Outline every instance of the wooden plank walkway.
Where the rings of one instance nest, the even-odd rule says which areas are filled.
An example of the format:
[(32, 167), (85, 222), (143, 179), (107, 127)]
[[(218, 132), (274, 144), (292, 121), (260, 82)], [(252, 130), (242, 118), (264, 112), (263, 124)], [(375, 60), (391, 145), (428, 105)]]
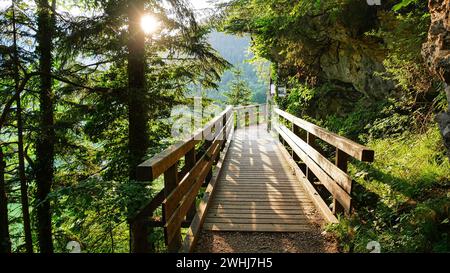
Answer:
[(267, 232), (293, 232), (310, 231), (312, 227), (312, 222), (316, 223), (324, 221), (321, 215), (317, 210), (307, 192), (302, 186), (284, 158), (277, 145), (277, 141), (266, 131), (266, 124), (251, 126), (236, 130), (235, 136), (223, 166), (222, 174), (218, 179), (214, 196), (208, 210), (203, 229), (213, 231), (244, 231)]

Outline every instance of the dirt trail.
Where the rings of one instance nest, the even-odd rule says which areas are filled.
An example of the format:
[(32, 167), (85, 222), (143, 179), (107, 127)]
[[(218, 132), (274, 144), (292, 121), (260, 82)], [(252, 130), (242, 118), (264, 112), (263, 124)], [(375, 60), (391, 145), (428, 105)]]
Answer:
[(323, 233), (319, 226), (312, 231), (308, 232), (282, 233), (278, 232), (227, 232), (203, 231), (197, 244), (195, 252), (206, 253), (334, 253), (338, 252), (338, 245), (336, 240), (331, 234)]

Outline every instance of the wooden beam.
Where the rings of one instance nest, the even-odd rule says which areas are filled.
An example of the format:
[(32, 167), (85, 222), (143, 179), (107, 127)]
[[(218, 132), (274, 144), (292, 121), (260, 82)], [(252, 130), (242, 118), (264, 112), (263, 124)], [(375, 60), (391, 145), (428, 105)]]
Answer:
[[(185, 165), (186, 169), (190, 170), (195, 166), (196, 162), (196, 153), (195, 148), (192, 148), (185, 156)], [(195, 215), (196, 211), (196, 209), (195, 202), (191, 207), (189, 211), (186, 216), (186, 220), (191, 221)]]
[(275, 109), (275, 112), (287, 120), (292, 122), (301, 128), (316, 136), (339, 149), (345, 152), (349, 155), (361, 161), (369, 162), (373, 162), (374, 158), (374, 151), (364, 146), (346, 138), (338, 135), (318, 126), (311, 123), (307, 121), (294, 116), (286, 112), (279, 109)]
[[(198, 177), (203, 169), (208, 163), (209, 159), (208, 158), (212, 157), (212, 152), (218, 140), (215, 140), (211, 146), (207, 150), (190, 171), (180, 182), (175, 190), (170, 194), (166, 198), (163, 202), (164, 206), (170, 211), (174, 211), (180, 202), (189, 190), (196, 182)], [(226, 131), (223, 127), (219, 132), (219, 135), (215, 138), (221, 138), (223, 133)], [(227, 126), (231, 125), (232, 119), (227, 122)]]
[[(302, 160), (306, 163), (308, 167), (317, 177), (323, 184), (332, 195), (340, 202), (347, 211), (350, 209), (351, 196), (343, 189), (313, 160), (297, 145), (295, 141), (290, 138), (287, 133), (278, 126), (275, 128), (279, 135), (283, 138)], [(296, 141), (301, 140), (297, 137)]]
[[(176, 163), (164, 172), (164, 190), (165, 196), (169, 196), (177, 188), (178, 184), (178, 164)], [(180, 227), (172, 229), (170, 235), (165, 228), (164, 230), (166, 241), (168, 248), (168, 252), (176, 252), (180, 248), (181, 244), (181, 231)], [(170, 208), (166, 207), (164, 201), (162, 205), (163, 215), (163, 222), (167, 222), (172, 216), (175, 211)]]
[(144, 219), (138, 219), (130, 223), (130, 231), (131, 247), (130, 251), (133, 253), (148, 253), (150, 250), (150, 245), (147, 237), (148, 235), (148, 226), (145, 222)]
[[(215, 139), (213, 140), (211, 145), (205, 153), (201, 160), (197, 164), (204, 162), (202, 167), (198, 174), (189, 174), (184, 178), (190, 177), (194, 177), (194, 181), (182, 187), (190, 189), (181, 191), (179, 187), (170, 194), (163, 203), (163, 207), (172, 210), (173, 208), (173, 213), (169, 216), (167, 213), (167, 221), (165, 227), (164, 226), (167, 242), (170, 246), (172, 244), (171, 240), (177, 240), (176, 233), (180, 226), (182, 221), (188, 212), (189, 208), (195, 201), (202, 183), (210, 172), (213, 164), (218, 156), (225, 138), (224, 135), (227, 129), (232, 124), (233, 120), (230, 116), (230, 119), (225, 126), (220, 129)], [(178, 203), (177, 200), (182, 197)]]
[(214, 195), (216, 186), (218, 179), (221, 175), (223, 168), (223, 164), (227, 156), (228, 151), (231, 143), (234, 132), (233, 128), (234, 126), (234, 121), (232, 121), (231, 126), (227, 129), (228, 133), (226, 138), (227, 142), (216, 167), (217, 172), (213, 177), (207, 187), (202, 200), (199, 205), (197, 212), (187, 233), (180, 252), (192, 252), (197, 241), (198, 235), (201, 229), (205, 219), (209, 206), (209, 202)]
[(205, 127), (194, 132), (194, 134), (183, 141), (181, 141), (171, 146), (162, 152), (156, 155), (150, 159), (144, 162), (137, 167), (137, 179), (140, 181), (147, 181), (156, 179), (158, 177), (179, 160), (189, 151), (201, 140), (209, 136), (216, 123), (220, 122), (224, 115), (228, 115), (228, 113), (232, 111), (232, 107), (228, 106), (223, 112), (211, 120)]
[[(344, 172), (347, 173), (348, 163), (348, 159), (349, 155), (337, 148), (336, 149), (336, 157), (335, 162), (337, 167)], [(335, 198), (333, 198), (333, 212), (334, 214), (343, 213), (346, 211), (344, 209)], [(352, 187), (352, 182), (351, 180), (348, 189), (347, 187), (347, 192), (351, 193)]]
[(136, 219), (142, 219), (146, 217), (151, 216), (156, 209), (161, 205), (165, 198), (164, 191), (164, 189), (159, 192), (136, 213), (136, 214), (129, 218), (129, 223), (131, 223)]
[(300, 180), (301, 184), (306, 191), (309, 195), (311, 199), (324, 217), (329, 223), (338, 223), (337, 219), (318, 193), (310, 182), (307, 180), (305, 175), (295, 162), (290, 156), (288, 152), (282, 144), (278, 142), (278, 146), (282, 153), (285, 159), (286, 159), (290, 166), (294, 170), (296, 177)]
[(179, 142), (171, 146), (162, 152), (156, 155), (150, 159), (140, 164), (137, 168), (137, 177), (138, 181), (150, 181), (155, 179), (165, 172), (169, 168), (177, 162), (189, 151), (193, 148), (195, 148), (196, 141), (194, 139), (190, 139), (186, 141)]
[[(350, 193), (351, 189), (352, 180), (350, 176), (345, 172), (337, 166), (332, 163), (326, 158), (313, 148), (309, 143), (311, 143), (311, 134), (308, 138), (308, 143), (305, 142), (290, 131), (284, 125), (279, 125), (280, 129), (284, 131), (287, 136), (292, 139), (295, 144), (300, 148), (319, 166), (340, 186), (348, 193)], [(340, 163), (343, 164), (343, 162)]]
[(206, 177), (210, 168), (211, 168), (216, 155), (217, 155), (220, 150), (221, 140), (215, 141), (211, 147), (213, 148), (211, 157), (206, 165), (200, 173), (195, 182), (185, 196), (176, 210), (175, 210), (170, 219), (168, 219), (165, 228), (167, 235), (167, 239), (170, 245), (172, 240), (176, 240), (176, 232), (184, 218), (185, 215), (197, 196), (202, 183)]

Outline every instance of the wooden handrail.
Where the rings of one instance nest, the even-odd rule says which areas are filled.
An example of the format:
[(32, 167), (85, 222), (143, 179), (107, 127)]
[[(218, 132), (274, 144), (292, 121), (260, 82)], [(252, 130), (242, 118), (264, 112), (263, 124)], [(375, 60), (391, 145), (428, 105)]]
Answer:
[[(243, 112), (245, 114), (243, 123), (244, 127), (248, 125), (260, 124), (265, 119), (267, 119), (266, 112), (267, 112), (266, 105), (267, 104), (255, 104), (253, 105), (241, 106), (233, 107), (233, 110), (236, 116), (237, 126), (239, 129), (241, 126), (242, 116)], [(255, 114), (255, 116), (250, 116), (250, 112), (251, 113)]]
[[(186, 175), (184, 180), (179, 185), (169, 196), (167, 196), (163, 203), (163, 210), (165, 214), (166, 222), (165, 227), (165, 236), (170, 250), (170, 246), (175, 238), (176, 231), (180, 228), (183, 220), (198, 194), (201, 186), (219, 153), (220, 147), (223, 142), (223, 138), (220, 137), (224, 135), (225, 125), (220, 131), (213, 143), (197, 164), (198, 168), (194, 167), (191, 172)], [(176, 244), (178, 249), (181, 245)]]
[[(223, 142), (227, 141), (234, 125), (233, 107), (227, 106), (225, 110), (211, 120), (202, 128), (196, 131), (188, 138), (175, 144), (141, 164), (137, 168), (137, 180), (142, 181), (153, 180), (164, 174), (164, 188), (150, 201), (138, 210), (134, 216), (129, 218), (132, 243), (131, 248), (132, 252), (146, 252), (150, 249), (147, 238), (149, 226), (160, 226), (164, 227), (165, 240), (170, 252), (177, 252), (181, 246), (181, 228), (193, 220), (196, 212), (195, 200), (201, 187), (212, 178), (212, 168), (221, 151), (225, 146)], [(160, 221), (151, 220), (154, 211), (162, 205), (162, 217)], [(196, 150), (196, 144), (205, 140), (203, 147), (206, 151), (199, 154)], [(178, 170), (178, 163), (184, 156), (185, 165), (180, 173)]]
[[(333, 198), (333, 214), (342, 212), (349, 213), (351, 209), (352, 178), (347, 174), (347, 164), (349, 155), (361, 161), (373, 162), (374, 158), (374, 151), (364, 146), (346, 138), (338, 135), (279, 109), (275, 109), (273, 112), (291, 123), (290, 129), (283, 125), (276, 123), (273, 127), (281, 139), (283, 149), (288, 145), (292, 151), (291, 155), (286, 150), (284, 154), (302, 161), (305, 166), (303, 174), (306, 179), (304, 183), (315, 183), (316, 179), (326, 188)], [(335, 163), (330, 162), (319, 150), (315, 141), (316, 136), (336, 148)], [(314, 199), (326, 218), (331, 219), (329, 210), (326, 204), (316, 198)], [(289, 159), (295, 169), (299, 169), (296, 160)], [(300, 135), (298, 129), (302, 129), (306, 131), (306, 135)], [(308, 188), (312, 185), (307, 184)]]
[(224, 115), (229, 115), (232, 110), (232, 106), (228, 106), (225, 110), (209, 122), (202, 128), (195, 131), (190, 137), (171, 146), (162, 152), (142, 163), (137, 168), (137, 181), (147, 181), (156, 179), (175, 163), (188, 153), (200, 140), (210, 138), (211, 130), (218, 122), (220, 122)]
[(239, 106), (233, 107), (234, 110), (238, 110), (250, 108), (254, 108), (264, 106), (267, 104), (252, 104), (254, 105)]
[(172, 193), (168, 196), (166, 198), (163, 203), (163, 204), (167, 203), (166, 208), (170, 210), (175, 210), (177, 204), (181, 201), (184, 196), (184, 193), (189, 190), (192, 185), (198, 178), (196, 174), (200, 173), (206, 163), (210, 161), (209, 159), (213, 157), (213, 149), (212, 148), (220, 142), (220, 138), (225, 135), (225, 128), (231, 125), (232, 117), (230, 117), (226, 124), (220, 131), (214, 142), (207, 151), (197, 162), (179, 183), (177, 190), (172, 191)]
[(318, 126), (300, 118), (294, 116), (286, 112), (279, 109), (275, 109), (275, 113), (276, 113), (292, 123), (332, 145), (351, 156), (361, 161), (369, 162), (373, 162), (374, 158), (374, 151), (364, 146), (344, 137), (338, 135)]
[[(304, 142), (285, 127), (283, 126), (277, 126), (276, 129), (280, 135), (308, 167), (313, 172), (326, 188), (342, 205), (346, 211), (350, 211), (351, 201), (350, 191), (349, 193), (332, 178), (342, 174), (342, 171), (334, 165), (326, 172), (322, 167), (325, 162), (329, 162), (327, 159), (323, 160), (313, 148)], [(348, 192), (351, 190), (351, 178), (346, 184)], [(310, 155), (310, 150), (314, 150), (314, 154)], [(321, 158), (322, 159), (318, 162), (313, 159)], [(305, 150), (305, 146), (309, 148)], [(345, 173), (344, 175), (348, 177)]]

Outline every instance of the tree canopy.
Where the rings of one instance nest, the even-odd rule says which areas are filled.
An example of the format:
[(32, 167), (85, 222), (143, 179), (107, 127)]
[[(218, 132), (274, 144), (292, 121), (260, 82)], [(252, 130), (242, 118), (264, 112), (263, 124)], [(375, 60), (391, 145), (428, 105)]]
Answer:
[[(207, 140), (189, 142), (195, 148), (172, 165), (172, 174), (164, 174), (152, 181), (138, 181), (136, 167), (179, 140), (171, 133), (175, 123), (194, 129), (207, 123), (219, 108), (257, 103), (267, 103), (374, 149), (377, 157), (373, 164), (349, 162), (349, 174), (354, 177), (352, 199), (354, 210), (337, 224), (327, 227), (343, 252), (367, 252), (366, 243), (377, 238), (388, 252), (449, 252), (450, 165), (442, 138), (448, 131), (448, 122), (439, 129), (435, 120), (436, 114), (448, 110), (449, 88), (441, 79), (448, 76), (444, 53), (433, 73), (423, 55), (426, 39), (434, 36), (445, 54), (447, 40), (436, 31), (449, 32), (444, 23), (431, 23), (433, 16), (424, 0), (383, 0), (379, 6), (359, 0), (244, 0), (218, 1), (209, 17), (203, 19), (188, 0), (34, 0), (14, 0), (0, 6), (0, 179), (0, 253), (68, 252), (68, 242), (79, 242), (83, 252), (131, 252), (138, 237), (129, 222), (150, 199), (164, 200), (164, 176), (185, 176), (188, 160), (210, 159), (205, 147), (213, 141)], [(161, 224), (149, 227), (150, 252), (168, 252)], [(316, 142), (320, 155), (335, 161), (341, 152), (308, 135), (307, 142)], [(286, 96), (269, 95), (269, 82), (276, 89), (287, 87)], [(164, 209), (158, 208), (151, 217), (162, 223)], [(323, 185), (313, 182), (312, 186), (322, 195)], [(193, 202), (198, 202), (204, 194), (202, 189)]]

